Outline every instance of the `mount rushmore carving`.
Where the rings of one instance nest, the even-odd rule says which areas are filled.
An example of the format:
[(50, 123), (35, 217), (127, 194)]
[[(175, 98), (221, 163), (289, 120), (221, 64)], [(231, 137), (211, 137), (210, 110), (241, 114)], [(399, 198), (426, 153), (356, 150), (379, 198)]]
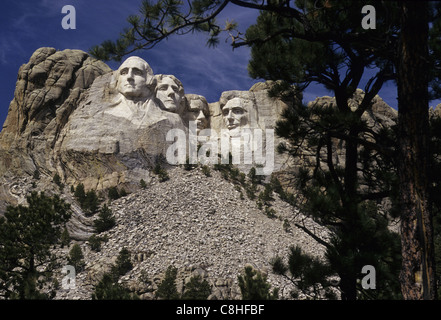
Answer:
[[(50, 179), (57, 173), (65, 185), (76, 185), (80, 182), (88, 189), (100, 190), (119, 185), (129, 191), (138, 188), (140, 179), (149, 181), (152, 169), (160, 158), (165, 166), (186, 163), (226, 163), (230, 161), (229, 153), (233, 154), (232, 163), (245, 173), (252, 167), (261, 168), (261, 174), (269, 174), (291, 168), (296, 163), (274, 151), (281, 140), (274, 134), (273, 129), (287, 105), (283, 101), (267, 96), (272, 82), (257, 83), (247, 91), (232, 90), (221, 93), (219, 101), (209, 102), (198, 93), (187, 93), (182, 83), (173, 75), (155, 74), (148, 63), (140, 57), (128, 57), (116, 71), (80, 50), (68, 50), (58, 51), (53, 48), (40, 48), (34, 52), (28, 63), (20, 66), (14, 97), (10, 105), (7, 118), (0, 133), (0, 210), (4, 203), (17, 204), (17, 197), (10, 192), (11, 181), (17, 177), (32, 176), (35, 171)], [(397, 113), (377, 97), (372, 109), (375, 115), (367, 115), (375, 124), (380, 119), (391, 122)], [(322, 97), (313, 102), (324, 106), (333, 104), (333, 97)], [(357, 101), (356, 97), (352, 100), (356, 107)]]
[[(263, 83), (256, 84), (250, 91), (229, 91), (222, 93), (219, 101), (210, 103), (202, 96), (196, 93), (186, 93), (183, 84), (173, 75), (155, 74), (149, 64), (140, 57), (128, 57), (117, 70), (112, 70), (104, 63), (89, 57), (85, 52), (78, 50), (58, 51), (52, 48), (40, 48), (33, 54), (28, 63), (20, 67), (14, 98), (10, 105), (9, 112), (0, 135), (0, 177), (31, 175), (37, 171), (51, 178), (57, 173), (68, 186), (83, 182), (86, 188), (103, 189), (122, 184), (130, 190), (130, 185), (138, 185), (141, 178), (147, 180), (156, 161), (160, 158), (164, 159), (171, 147), (178, 144), (180, 164), (191, 156), (191, 142), (196, 141), (196, 150), (202, 142), (212, 146), (211, 159), (218, 160), (218, 154), (223, 152), (223, 158), (238, 143), (247, 150), (259, 150), (262, 155), (260, 166), (265, 166), (265, 131), (274, 127), (285, 105), (279, 100), (269, 98), (267, 93), (268, 85)], [(251, 161), (235, 160), (247, 170), (256, 164), (252, 157)], [(259, 145), (249, 139), (256, 129), (261, 130)], [(186, 136), (180, 140), (170, 132), (180, 132)], [(229, 149), (221, 149), (228, 141)], [(278, 168), (270, 167), (269, 173)], [(192, 135), (200, 140), (191, 140)]]

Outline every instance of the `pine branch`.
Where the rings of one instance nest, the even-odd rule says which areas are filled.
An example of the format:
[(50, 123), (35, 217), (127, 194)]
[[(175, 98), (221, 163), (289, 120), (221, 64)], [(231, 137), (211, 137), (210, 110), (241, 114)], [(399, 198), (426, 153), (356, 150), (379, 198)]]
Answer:
[(295, 226), (299, 228), (309, 235), (310, 236), (316, 241), (320, 244), (321, 244), (327, 248), (330, 249), (333, 247), (328, 243), (316, 235), (306, 227), (297, 223), (295, 223)]

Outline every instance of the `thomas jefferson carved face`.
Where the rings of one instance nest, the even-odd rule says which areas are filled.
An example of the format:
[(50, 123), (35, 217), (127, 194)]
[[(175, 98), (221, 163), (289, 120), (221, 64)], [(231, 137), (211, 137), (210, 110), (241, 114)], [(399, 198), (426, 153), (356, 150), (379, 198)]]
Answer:
[(184, 101), (184, 92), (183, 87), (181, 83), (178, 79), (173, 76), (169, 75), (161, 75), (158, 79), (156, 93), (156, 97), (163, 103), (163, 108), (167, 111), (176, 113), (180, 114), (185, 106)]
[(130, 57), (123, 63), (117, 71), (117, 88), (120, 93), (130, 100), (140, 100), (144, 99), (149, 96), (151, 92), (148, 86), (152, 79), (153, 73), (149, 65), (142, 59), (138, 57)]

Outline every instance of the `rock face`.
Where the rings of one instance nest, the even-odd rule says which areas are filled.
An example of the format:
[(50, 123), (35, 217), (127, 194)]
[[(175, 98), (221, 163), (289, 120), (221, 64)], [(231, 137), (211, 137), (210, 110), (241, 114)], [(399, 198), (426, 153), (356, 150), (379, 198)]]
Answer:
[[(184, 164), (190, 153), (190, 134), (200, 136), (202, 130), (210, 130), (207, 139), (217, 143), (211, 158), (218, 162), (217, 154), (225, 151), (224, 155), (228, 160), (228, 152), (235, 154), (231, 137), (246, 129), (253, 135), (255, 129), (261, 130), (262, 140), (251, 152), (260, 151), (265, 165), (266, 129), (273, 129), (276, 121), (285, 106), (281, 101), (270, 99), (266, 93), (269, 86), (262, 84), (255, 86), (249, 91), (232, 91), (223, 93), (219, 102), (208, 104), (204, 97), (194, 94), (185, 94), (182, 83), (172, 75), (155, 75), (147, 62), (138, 57), (130, 57), (114, 72), (105, 64), (89, 57), (86, 53), (79, 50), (58, 51), (52, 48), (41, 48), (34, 53), (27, 64), (20, 67), (14, 98), (10, 105), (8, 115), (0, 135), (0, 177), (5, 185), (10, 184), (13, 177), (28, 176), (37, 171), (49, 182), (56, 173), (66, 185), (84, 184), (86, 189), (104, 190), (117, 185), (123, 186), (128, 190), (135, 190), (138, 186), (140, 179), (149, 180), (151, 170), (159, 159), (164, 160), (173, 143), (178, 140), (180, 147), (178, 164)], [(8, 203), (15, 204), (24, 201), (9, 193), (5, 186), (0, 192), (0, 210)], [(242, 158), (245, 146), (254, 146), (254, 140), (241, 140), (240, 136), (237, 140)], [(251, 162), (247, 163), (241, 158), (239, 165), (245, 164), (242, 169), (247, 171), (256, 164), (254, 153)], [(221, 140), (225, 137), (230, 149), (221, 149)], [(268, 149), (273, 152), (278, 139), (273, 135), (269, 138), (276, 141)], [(281, 168), (273, 165), (274, 153), (268, 173)], [(230, 114), (222, 114), (222, 108), (226, 105), (231, 110)], [(178, 136), (169, 135), (173, 130)], [(192, 131), (192, 122), (196, 129)], [(237, 117), (242, 117), (236, 124)], [(166, 165), (173, 162), (166, 160)]]
[[(76, 107), (82, 94), (93, 82), (97, 76), (109, 72), (110, 68), (102, 62), (90, 58), (86, 53), (79, 50), (71, 50), (57, 51), (52, 48), (41, 48), (34, 53), (27, 64), (23, 65), (19, 71), (14, 98), (10, 105), (7, 118), (0, 134), (0, 147), (3, 154), (9, 152), (10, 156), (2, 156), (0, 164), (0, 174), (32, 174), (36, 168), (48, 172), (52, 165), (47, 156), (51, 151), (57, 141), (60, 132), (68, 120), (71, 113)], [(13, 156), (18, 151), (18, 157)]]
[[(266, 216), (253, 200), (246, 199), (238, 186), (224, 180), (216, 170), (208, 178), (198, 169), (187, 171), (175, 165), (202, 163), (219, 163), (218, 153), (229, 163), (229, 152), (234, 164), (245, 173), (259, 163), (263, 174), (282, 172), (294, 164), (273, 152), (280, 141), (273, 130), (287, 104), (267, 96), (272, 82), (258, 83), (247, 91), (226, 91), (217, 102), (208, 103), (202, 95), (185, 93), (182, 83), (172, 75), (156, 75), (145, 60), (131, 56), (116, 70), (78, 50), (58, 51), (52, 48), (41, 48), (20, 68), (14, 97), (0, 136), (0, 216), (8, 205), (25, 204), (27, 195), (34, 190), (61, 193), (63, 198), (72, 205), (73, 215), (68, 227), (71, 238), (80, 242), (85, 254), (86, 266), (84, 272), (78, 274), (76, 291), (58, 291), (57, 298), (90, 298), (92, 287), (103, 273), (109, 269), (121, 248), (129, 247), (135, 267), (121, 280), (144, 298), (152, 298), (155, 288), (169, 264), (179, 268), (181, 290), (188, 276), (198, 274), (208, 279), (214, 290), (212, 298), (238, 298), (237, 275), (248, 262), (262, 270), (269, 270), (269, 261), (276, 255), (285, 256), (289, 247), (298, 243), (306, 252), (321, 256), (324, 250), (298, 229), (286, 227), (286, 221), (314, 224), (289, 205), (276, 198), (273, 207), (277, 213), (275, 218)], [(75, 200), (69, 188), (83, 182), (86, 190), (96, 190), (104, 201), (110, 187), (126, 188), (130, 195), (112, 203), (111, 208), (117, 217), (117, 226), (106, 233), (109, 239), (100, 252), (92, 252), (86, 240), (94, 233), (93, 222), (96, 217), (87, 217)], [(377, 96), (372, 111), (364, 116), (375, 128), (394, 123), (396, 113)], [(282, 297), (288, 297), (289, 283), (269, 273), (270, 283), (283, 289)], [(158, 165), (167, 168), (171, 180), (160, 183), (153, 169)], [(313, 102), (323, 105), (336, 104), (332, 97), (322, 97)], [(142, 270), (147, 272), (149, 286), (138, 281)], [(354, 109), (362, 95), (361, 91), (353, 99)], [(141, 178), (147, 184), (147, 190), (140, 189)], [(60, 182), (53, 182), (54, 175), (60, 176)], [(66, 248), (60, 251), (66, 256)]]
[(181, 290), (190, 276), (198, 274), (208, 281), (212, 287), (211, 299), (240, 299), (240, 292), (237, 281), (237, 275), (241, 273), (247, 264), (266, 273), (272, 286), (280, 288), (280, 297), (289, 298), (289, 292), (292, 286), (287, 280), (272, 273), (270, 262), (276, 255), (286, 258), (290, 246), (299, 245), (306, 252), (315, 256), (323, 256), (324, 247), (318, 245), (305, 233), (293, 225), (297, 223), (303, 223), (312, 229), (321, 230), (320, 236), (326, 239), (327, 233), (323, 228), (299, 214), (293, 214), (293, 207), (278, 198), (278, 194), (274, 193), (271, 207), (275, 210), (275, 216), (271, 218), (266, 215), (264, 210), (258, 208), (255, 200), (243, 197), (233, 182), (226, 181), (217, 170), (212, 170), (210, 176), (206, 176), (200, 168), (189, 171), (177, 167), (169, 170), (170, 181), (161, 182), (155, 177), (149, 187), (112, 202), (110, 207), (116, 218), (116, 226), (110, 230), (99, 234), (100, 238), (107, 236), (109, 241), (102, 243), (100, 252), (92, 251), (87, 241), (81, 244), (86, 263), (84, 270), (77, 274), (75, 290), (58, 290), (56, 299), (90, 299), (93, 287), (110, 268), (119, 252), (123, 248), (127, 248), (131, 253), (133, 269), (120, 278), (120, 282), (133, 290), (144, 299), (151, 299), (168, 266), (172, 265), (178, 269), (177, 287)]

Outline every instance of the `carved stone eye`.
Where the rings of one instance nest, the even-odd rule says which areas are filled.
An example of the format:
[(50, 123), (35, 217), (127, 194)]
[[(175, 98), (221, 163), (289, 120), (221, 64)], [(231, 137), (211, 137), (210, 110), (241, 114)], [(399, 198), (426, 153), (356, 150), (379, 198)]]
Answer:
[(244, 112), (245, 111), (241, 108), (235, 107), (237, 108), (233, 108), (232, 111), (234, 114), (243, 114)]
[(143, 72), (139, 69), (135, 69), (137, 68), (133, 69), (132, 73), (134, 74), (132, 75), (141, 76), (143, 75)]

